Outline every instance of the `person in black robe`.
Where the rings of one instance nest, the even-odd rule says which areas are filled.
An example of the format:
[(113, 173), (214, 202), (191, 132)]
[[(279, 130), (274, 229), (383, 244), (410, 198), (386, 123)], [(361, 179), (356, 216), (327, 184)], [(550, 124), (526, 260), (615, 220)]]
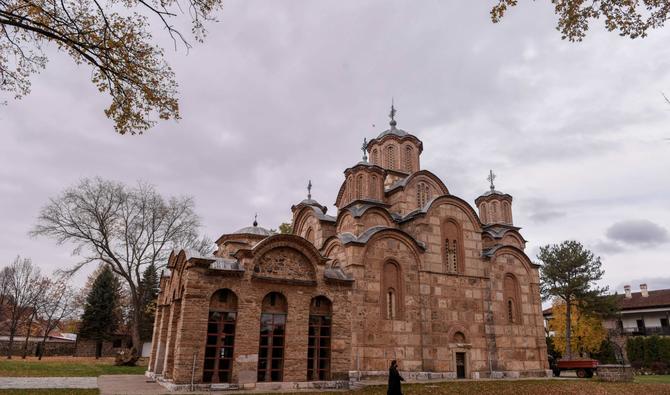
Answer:
[(402, 395), (401, 386), (401, 381), (404, 381), (403, 377), (399, 374), (396, 360), (393, 360), (389, 369), (388, 388), (387, 395)]

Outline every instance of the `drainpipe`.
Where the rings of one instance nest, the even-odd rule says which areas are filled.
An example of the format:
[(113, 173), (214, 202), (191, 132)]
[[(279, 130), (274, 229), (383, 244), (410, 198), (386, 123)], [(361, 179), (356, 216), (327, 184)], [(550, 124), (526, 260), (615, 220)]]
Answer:
[(194, 383), (195, 367), (197, 355), (197, 350), (193, 355), (192, 371), (191, 380), (190, 391), (194, 391)]

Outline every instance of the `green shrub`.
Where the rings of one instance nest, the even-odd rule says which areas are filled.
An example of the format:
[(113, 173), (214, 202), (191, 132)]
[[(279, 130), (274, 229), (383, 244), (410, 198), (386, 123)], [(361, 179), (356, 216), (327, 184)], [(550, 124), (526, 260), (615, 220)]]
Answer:
[(662, 374), (668, 371), (668, 367), (670, 363), (670, 337), (649, 336), (649, 337), (636, 336), (628, 338), (626, 345), (626, 350), (629, 361), (634, 368), (639, 369), (648, 369), (656, 373)]

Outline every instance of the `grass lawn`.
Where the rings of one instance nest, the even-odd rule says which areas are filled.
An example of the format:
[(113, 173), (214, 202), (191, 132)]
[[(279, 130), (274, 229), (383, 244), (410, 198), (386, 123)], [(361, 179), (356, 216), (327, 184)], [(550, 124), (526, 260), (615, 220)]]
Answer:
[(670, 375), (646, 375), (644, 376), (635, 376), (635, 382), (642, 383), (663, 383), (670, 384)]
[(96, 377), (101, 375), (120, 374), (143, 374), (146, 369), (146, 366), (114, 366), (113, 362), (114, 358), (101, 358), (97, 360), (93, 358), (61, 357), (53, 357), (45, 358), (40, 361), (35, 358), (28, 358), (24, 360), (16, 357), (10, 360), (4, 359), (0, 359), (0, 377)]
[[(454, 381), (437, 383), (417, 384), (411, 384), (403, 385), (403, 393), (407, 395), (452, 394), (476, 395), (481, 394), (506, 395), (523, 395), (530, 394), (553, 395), (583, 394), (596, 395), (614, 394), (627, 395), (641, 395), (670, 394), (670, 385), (654, 383), (604, 383), (593, 380), (585, 379), (583, 380), (526, 380), (490, 381), (486, 380), (476, 381)], [(301, 395), (340, 395), (344, 394), (363, 395), (386, 395), (386, 386), (375, 386), (356, 391), (344, 392), (325, 392), (301, 393)]]
[(19, 389), (0, 389), (0, 394), (5, 395), (40, 395), (44, 394), (67, 395), (96, 395), (100, 392), (96, 389), (37, 389), (33, 390)]

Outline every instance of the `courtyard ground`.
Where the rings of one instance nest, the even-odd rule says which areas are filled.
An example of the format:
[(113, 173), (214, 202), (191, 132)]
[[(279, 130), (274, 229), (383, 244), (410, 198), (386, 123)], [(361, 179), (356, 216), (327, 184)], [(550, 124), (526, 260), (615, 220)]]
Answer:
[[(9, 389), (0, 387), (0, 395), (14, 394), (99, 395), (124, 394), (147, 395), (171, 394), (156, 383), (148, 382), (142, 374), (146, 367), (115, 367), (111, 358), (102, 359), (62, 357), (64, 358), (50, 358), (42, 361), (13, 359), (9, 361), (0, 359), (0, 382), (15, 380), (40, 380), (35, 378), (41, 376), (46, 383), (54, 382), (59, 385), (68, 380), (96, 380), (98, 388), (77, 389), (26, 389)], [(602, 383), (594, 380), (563, 378), (553, 379), (453, 381), (405, 384), (402, 391), (407, 395), (446, 394), (470, 394), (519, 395), (530, 394), (553, 395), (584, 394), (604, 395), (608, 394), (637, 395), (670, 394), (670, 376), (638, 376), (634, 383)], [(386, 395), (386, 388), (383, 384), (352, 391), (326, 392), (302, 392), (301, 395)], [(232, 392), (208, 392), (207, 394), (228, 395)], [(246, 391), (241, 393), (259, 393)]]
[(41, 360), (31, 357), (24, 359), (14, 357), (12, 360), (4, 359), (0, 359), (0, 377), (96, 377), (102, 375), (131, 374), (143, 374), (147, 366), (114, 366), (114, 358), (99, 358), (101, 359), (78, 357), (48, 357)]

